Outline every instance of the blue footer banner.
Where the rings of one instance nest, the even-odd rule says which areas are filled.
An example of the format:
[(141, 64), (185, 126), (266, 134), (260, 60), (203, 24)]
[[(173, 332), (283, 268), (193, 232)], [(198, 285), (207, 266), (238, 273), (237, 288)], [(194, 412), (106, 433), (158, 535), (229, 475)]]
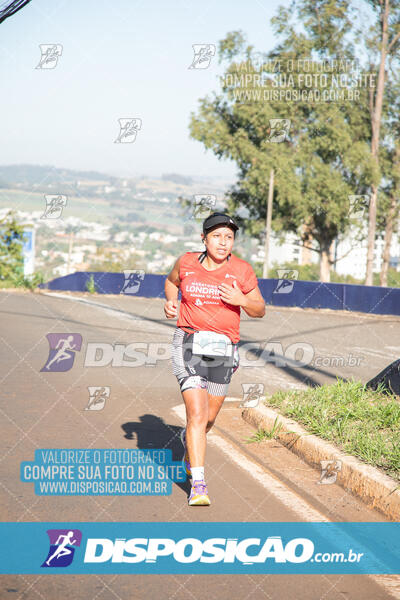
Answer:
[(1, 574), (116, 574), (120, 573), (199, 574), (242, 574), (246, 573), (299, 574), (400, 574), (400, 523), (310, 523), (274, 522), (270, 523), (248, 522), (149, 522), (57, 522), (49, 523), (27, 522), (0, 523), (1, 539)]

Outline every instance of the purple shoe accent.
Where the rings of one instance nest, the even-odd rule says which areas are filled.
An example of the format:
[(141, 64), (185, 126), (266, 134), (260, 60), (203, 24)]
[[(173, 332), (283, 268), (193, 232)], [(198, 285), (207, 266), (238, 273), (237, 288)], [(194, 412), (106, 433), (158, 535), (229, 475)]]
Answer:
[(189, 505), (210, 505), (210, 501), (208, 495), (208, 491), (207, 486), (204, 480), (197, 480), (193, 482), (189, 499)]

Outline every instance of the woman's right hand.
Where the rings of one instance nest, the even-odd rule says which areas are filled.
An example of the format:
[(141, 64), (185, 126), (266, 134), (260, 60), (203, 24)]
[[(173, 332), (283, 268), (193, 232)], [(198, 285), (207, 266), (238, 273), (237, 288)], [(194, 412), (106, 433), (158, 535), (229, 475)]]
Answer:
[(165, 314), (168, 319), (176, 318), (177, 316), (177, 311), (178, 301), (176, 300), (170, 300), (166, 302), (164, 306), (164, 310)]

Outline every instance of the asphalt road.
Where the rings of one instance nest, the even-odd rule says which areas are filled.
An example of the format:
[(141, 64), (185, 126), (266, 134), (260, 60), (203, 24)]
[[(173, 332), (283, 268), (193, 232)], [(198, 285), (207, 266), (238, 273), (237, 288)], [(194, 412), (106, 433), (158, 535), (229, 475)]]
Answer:
[[(171, 496), (153, 497), (36, 496), (32, 484), (19, 481), (20, 461), (33, 459), (36, 448), (171, 448), (175, 461), (180, 459), (183, 451), (178, 437), (185, 413), (167, 352), (176, 322), (163, 318), (163, 300), (136, 297), (66, 294), (71, 297), (4, 291), (0, 293), (2, 421), (1, 521), (188, 521), (290, 522), (295, 521), (383, 521), (387, 520), (336, 485), (317, 486), (320, 474), (273, 440), (256, 445), (243, 442), (254, 431), (242, 421), (237, 402), (226, 402), (210, 437), (206, 465), (206, 474), (212, 505), (208, 508), (187, 507), (188, 482), (175, 484)], [(267, 392), (335, 381), (336, 376), (366, 381), (399, 356), (400, 318), (323, 311), (268, 308), (263, 320), (243, 318), (241, 333), (241, 367), (232, 379), (229, 396), (242, 396), (242, 383), (263, 383)], [(368, 600), (400, 598), (400, 576), (334, 575), (235, 575), (155, 575), (77, 575), (10, 575), (1, 577), (1, 598), (47, 600), (67, 596), (87, 600), (116, 598), (127, 600), (161, 597), (165, 600), (200, 599), (206, 595), (219, 600), (281, 599)], [(81, 334), (82, 350), (76, 351), (73, 367), (65, 372), (41, 372), (48, 357), (49, 346), (46, 337), (48, 333)], [(145, 344), (147, 358), (133, 366), (124, 365), (123, 347), (131, 343)], [(87, 410), (90, 386), (111, 388), (102, 410)], [(89, 367), (89, 349), (101, 346), (113, 364)], [(91, 303), (76, 302), (78, 297)]]

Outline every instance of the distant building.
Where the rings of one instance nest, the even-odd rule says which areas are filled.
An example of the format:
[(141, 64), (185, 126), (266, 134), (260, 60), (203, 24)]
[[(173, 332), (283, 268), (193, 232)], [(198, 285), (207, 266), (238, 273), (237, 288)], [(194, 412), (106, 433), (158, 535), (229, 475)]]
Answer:
[[(338, 260), (332, 268), (340, 275), (348, 275), (364, 281), (366, 274), (367, 244), (366, 238), (361, 242), (356, 239), (356, 232), (350, 234), (336, 245), (335, 254)], [(298, 238), (294, 233), (286, 234), (281, 242), (276, 234), (272, 232), (270, 244), (270, 253), (269, 262), (270, 266), (288, 263), (296, 263), (300, 265), (319, 263), (320, 254), (313, 250), (302, 247)], [(390, 266), (400, 270), (400, 237), (398, 233), (394, 233), (392, 238), (390, 258)], [(384, 236), (377, 235), (375, 243), (373, 273), (380, 273), (382, 266), (382, 255), (384, 247)], [(258, 245), (258, 252), (251, 256), (251, 262), (264, 262), (264, 245)], [(312, 247), (317, 247), (314, 240)]]
[[(339, 275), (350, 275), (364, 281), (366, 274), (367, 246), (367, 238), (361, 242), (357, 242), (350, 234), (347, 238), (337, 244), (336, 255), (338, 259), (336, 263), (335, 270)], [(381, 273), (383, 261), (382, 256), (384, 245), (384, 236), (377, 235), (375, 241), (373, 268), (373, 273)], [(397, 265), (400, 254), (399, 234), (394, 233), (392, 238), (391, 249), (391, 263)]]

